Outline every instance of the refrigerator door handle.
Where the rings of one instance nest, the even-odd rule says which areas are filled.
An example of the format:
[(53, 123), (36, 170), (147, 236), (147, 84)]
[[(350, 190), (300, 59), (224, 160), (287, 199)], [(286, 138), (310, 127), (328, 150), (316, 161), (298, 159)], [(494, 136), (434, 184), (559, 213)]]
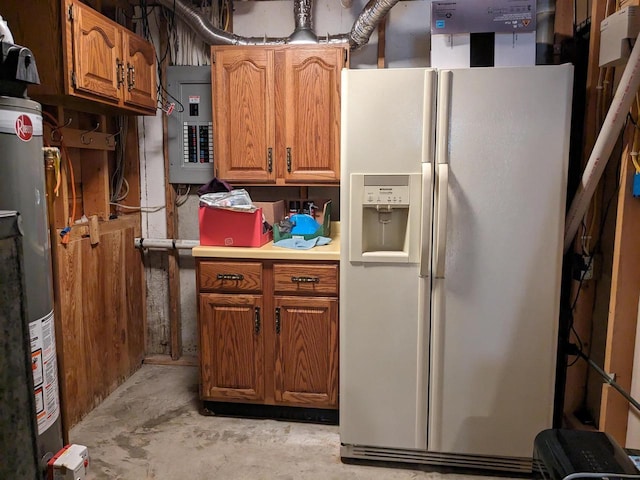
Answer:
[(430, 276), (431, 243), (432, 209), (432, 196), (433, 192), (432, 171), (432, 163), (422, 163), (422, 223), (421, 240), (420, 263), (419, 275), (426, 278)]
[(448, 185), (449, 165), (445, 163), (437, 164), (437, 189), (436, 193), (437, 205), (436, 232), (434, 249), (435, 257), (435, 278), (444, 278), (445, 274), (446, 241), (448, 197)]

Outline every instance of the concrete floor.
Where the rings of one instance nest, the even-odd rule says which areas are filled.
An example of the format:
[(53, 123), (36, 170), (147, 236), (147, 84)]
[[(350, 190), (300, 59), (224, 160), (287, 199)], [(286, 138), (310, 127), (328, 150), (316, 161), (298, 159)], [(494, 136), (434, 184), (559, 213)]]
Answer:
[(192, 367), (145, 365), (70, 432), (71, 442), (88, 446), (91, 459), (89, 480), (150, 480), (275, 479), (284, 480), (321, 479), (325, 480), (390, 479), (474, 480), (475, 476), (457, 474), (446, 474), (416, 470), (344, 464), (340, 461), (338, 427), (332, 426), (269, 420), (256, 420), (203, 416), (199, 414), (197, 369)]

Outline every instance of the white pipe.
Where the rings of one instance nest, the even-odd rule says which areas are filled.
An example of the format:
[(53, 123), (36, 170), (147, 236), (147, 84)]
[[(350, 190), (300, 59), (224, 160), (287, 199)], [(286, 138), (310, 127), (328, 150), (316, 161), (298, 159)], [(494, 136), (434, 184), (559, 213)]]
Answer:
[(173, 249), (191, 249), (200, 245), (200, 241), (196, 240), (164, 239), (140, 238), (134, 238), (134, 244), (136, 248), (151, 249), (164, 249), (168, 250)]
[(593, 195), (614, 147), (628, 112), (640, 85), (640, 33), (636, 40), (629, 59), (602, 127), (583, 173), (582, 179), (571, 205), (565, 221), (564, 253), (569, 250), (582, 219), (586, 213)]

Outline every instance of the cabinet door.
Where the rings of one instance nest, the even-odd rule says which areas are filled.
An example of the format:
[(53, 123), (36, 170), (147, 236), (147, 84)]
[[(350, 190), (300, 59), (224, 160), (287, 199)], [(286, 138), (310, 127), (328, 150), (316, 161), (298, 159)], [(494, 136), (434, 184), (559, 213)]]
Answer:
[(336, 298), (321, 298), (278, 296), (274, 298), (275, 314), (275, 400), (286, 404), (325, 408), (337, 407), (338, 387), (338, 303)]
[(284, 70), (277, 68), (279, 74), (276, 89), (284, 89), (284, 104), (285, 114), (277, 117), (284, 125), (284, 153), (278, 153), (279, 157), (284, 155), (283, 176), (287, 182), (335, 182), (339, 181), (340, 127), (340, 73), (344, 63), (344, 49), (333, 47), (317, 47), (315, 48), (289, 48), (279, 53), (278, 61), (284, 57), (285, 65)]
[(274, 119), (273, 50), (264, 48), (251, 48), (233, 47), (220, 49), (212, 48), (212, 90), (215, 140), (214, 145), (217, 176), (224, 180), (247, 182), (275, 182), (274, 157)]
[(72, 55), (73, 61), (72, 84), (75, 77), (75, 86), (71, 86), (77, 91), (99, 96), (104, 99), (113, 100), (116, 104), (120, 100), (118, 63), (123, 59), (118, 58), (121, 46), (120, 28), (84, 4), (67, 0), (65, 12), (71, 12), (70, 17), (72, 29)]
[(205, 399), (258, 401), (264, 399), (264, 352), (262, 318), (262, 296), (249, 295), (200, 294), (200, 356), (201, 396)]
[(124, 67), (126, 74), (125, 86), (123, 84), (124, 96), (124, 103), (130, 105), (142, 107), (155, 111), (157, 104), (156, 69), (155, 51), (153, 45), (136, 35), (125, 31), (122, 35), (123, 39), (122, 44), (123, 55), (125, 63)]

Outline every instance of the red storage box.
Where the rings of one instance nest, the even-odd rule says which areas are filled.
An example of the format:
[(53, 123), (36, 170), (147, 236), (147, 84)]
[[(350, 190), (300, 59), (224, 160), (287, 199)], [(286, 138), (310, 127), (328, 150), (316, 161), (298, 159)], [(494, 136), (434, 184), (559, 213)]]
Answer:
[(209, 246), (259, 247), (272, 240), (272, 230), (263, 234), (262, 209), (258, 209), (251, 213), (199, 206), (200, 245)]

